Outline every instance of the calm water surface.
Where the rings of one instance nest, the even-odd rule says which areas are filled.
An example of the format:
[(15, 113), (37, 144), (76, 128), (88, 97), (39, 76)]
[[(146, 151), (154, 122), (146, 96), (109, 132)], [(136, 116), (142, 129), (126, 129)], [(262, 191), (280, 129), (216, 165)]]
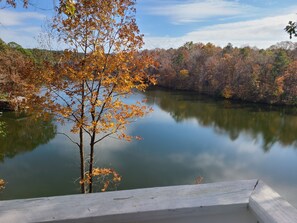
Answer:
[[(143, 140), (129, 143), (113, 139), (108, 139), (97, 146), (96, 161), (97, 166), (114, 168), (124, 177), (118, 189), (126, 189), (185, 184), (193, 184), (197, 176), (203, 176), (203, 183), (244, 179), (262, 179), (297, 208), (297, 108), (284, 108), (238, 103), (222, 100), (215, 100), (192, 93), (161, 90), (154, 90), (147, 93), (134, 96), (131, 100), (147, 98), (147, 102), (155, 111), (129, 128), (129, 134), (142, 136)], [(3, 113), (0, 121), (5, 122), (7, 133), (6, 137), (0, 136), (0, 178), (4, 178), (8, 183), (5, 190), (0, 193), (0, 200), (69, 194), (79, 193), (78, 179), (79, 175), (79, 153), (76, 147), (63, 136), (55, 132), (68, 132), (69, 126), (57, 126), (53, 124), (22, 117), (16, 117), (11, 113)]]

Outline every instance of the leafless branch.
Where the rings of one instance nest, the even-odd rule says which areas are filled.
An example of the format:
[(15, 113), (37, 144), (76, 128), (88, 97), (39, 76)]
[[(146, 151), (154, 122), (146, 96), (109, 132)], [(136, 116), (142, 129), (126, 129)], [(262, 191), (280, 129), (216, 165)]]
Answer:
[(57, 134), (66, 136), (71, 142), (75, 144), (79, 147), (79, 143), (75, 142), (71, 137), (70, 138), (67, 134), (59, 132)]

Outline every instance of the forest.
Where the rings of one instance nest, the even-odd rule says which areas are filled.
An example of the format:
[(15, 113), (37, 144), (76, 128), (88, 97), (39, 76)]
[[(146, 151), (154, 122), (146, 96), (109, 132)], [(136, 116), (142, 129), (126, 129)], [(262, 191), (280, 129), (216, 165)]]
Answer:
[[(20, 45), (14, 42), (5, 43), (1, 38), (0, 41), (0, 108), (5, 110), (6, 109), (10, 109), (7, 101), (12, 102), (14, 100), (9, 100), (18, 97), (23, 97), (27, 96), (30, 91), (37, 85), (37, 80), (33, 81), (31, 74), (35, 72), (46, 61), (52, 63), (54, 63), (58, 61), (59, 56), (62, 52), (51, 51), (39, 49), (25, 49)], [(31, 87), (28, 85), (32, 85)]]
[(160, 65), (157, 71), (158, 75), (158, 85), (172, 89), (196, 91), (203, 94), (230, 99), (261, 103), (295, 105), (297, 104), (297, 44), (292, 42), (282, 42), (265, 49), (252, 48), (247, 46), (242, 48), (234, 47), (230, 44), (222, 48), (209, 43), (205, 44), (189, 42), (177, 49), (156, 49), (151, 51)]
[[(189, 42), (177, 49), (163, 49), (145, 50), (141, 53), (152, 55), (159, 64), (155, 69), (151, 69), (150, 72), (158, 74), (157, 81), (158, 86), (180, 90), (194, 91), (203, 94), (230, 99), (269, 104), (297, 105), (297, 43), (287, 41), (278, 43), (267, 49), (262, 49), (247, 47), (238, 48), (234, 47), (230, 44), (222, 48), (209, 43), (205, 44)], [(0, 40), (0, 101), (5, 99), (5, 92), (19, 96), (26, 94), (24, 86), (29, 81), (25, 74), (34, 67), (41, 66), (43, 61), (57, 62), (62, 52), (37, 49), (25, 49), (17, 43), (11, 42), (6, 44), (3, 40)]]

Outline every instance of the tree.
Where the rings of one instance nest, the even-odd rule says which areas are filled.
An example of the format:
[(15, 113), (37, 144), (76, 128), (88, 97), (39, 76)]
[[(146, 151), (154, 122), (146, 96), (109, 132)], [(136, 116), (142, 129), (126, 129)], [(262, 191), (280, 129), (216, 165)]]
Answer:
[(5, 181), (2, 179), (0, 179), (0, 190), (1, 192), (4, 188), (5, 190)]
[(36, 87), (34, 79), (35, 79), (34, 66), (32, 59), (29, 55), (29, 52), (25, 50), (20, 46), (13, 48), (9, 46), (17, 46), (14, 44), (9, 45), (0, 40), (0, 100), (6, 100), (11, 104), (16, 106), (17, 104), (21, 103), (23, 98), (31, 94), (38, 92), (38, 90)]
[(285, 27), (285, 31), (290, 35), (290, 40), (293, 36), (296, 37), (297, 37), (297, 22), (289, 21), (288, 25)]
[(275, 54), (275, 59), (273, 64), (272, 73), (275, 77), (281, 75), (289, 64), (290, 64), (290, 59), (287, 54), (285, 50), (279, 49)]
[[(17, 4), (16, 0), (5, 0), (4, 3), (5, 1), (6, 6), (3, 7), (9, 6), (13, 6), (12, 7), (16, 8)], [(22, 0), (23, 4), (23, 7), (26, 7), (24, 8), (28, 7), (29, 0)], [(0, 3), (4, 1), (3, 0), (0, 0)]]
[(281, 92), (284, 93), (284, 96), (287, 103), (295, 105), (297, 104), (297, 88), (296, 84), (297, 80), (297, 61), (293, 61), (288, 67), (281, 78)]
[[(104, 183), (102, 191), (113, 181), (117, 182), (120, 178), (116, 172), (110, 169), (100, 169), (94, 167), (94, 155), (95, 145), (104, 139), (113, 135), (119, 138), (130, 141), (133, 137), (125, 133), (127, 125), (137, 118), (145, 115), (150, 110), (140, 102), (132, 104), (125, 100), (135, 90), (144, 91), (148, 84), (155, 83), (154, 77), (147, 74), (147, 69), (155, 63), (147, 53), (138, 52), (144, 43), (135, 20), (135, 0), (82, 0), (78, 1), (60, 0), (59, 8), (53, 22), (53, 28), (58, 32), (59, 36), (69, 47), (63, 54), (58, 63), (46, 63), (46, 73), (42, 68), (40, 82), (44, 83), (45, 91), (43, 95), (37, 99), (43, 106), (45, 112), (49, 111), (55, 114), (62, 123), (66, 121), (73, 123), (71, 131), (79, 136), (79, 142), (66, 135), (70, 140), (78, 146), (80, 154), (80, 181), (82, 193), (93, 192), (93, 185), (94, 177), (100, 177), (104, 175), (112, 175), (111, 179)], [(86, 156), (86, 141), (88, 140), (89, 152)], [(87, 157), (88, 163), (86, 163), (85, 157)]]

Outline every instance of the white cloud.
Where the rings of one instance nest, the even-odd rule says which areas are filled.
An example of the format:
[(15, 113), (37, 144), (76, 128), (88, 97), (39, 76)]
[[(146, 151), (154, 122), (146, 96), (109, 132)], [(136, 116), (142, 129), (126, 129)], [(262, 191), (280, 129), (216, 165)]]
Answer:
[(33, 48), (37, 47), (37, 41), (33, 38), (38, 35), (37, 34), (41, 32), (41, 27), (37, 27), (33, 26), (35, 27), (27, 27), (11, 29), (6, 28), (4, 29), (0, 29), (0, 38), (4, 40), (6, 42), (15, 42), (19, 44), (23, 47), (26, 48)]
[(208, 27), (195, 31), (188, 33), (187, 36), (188, 38), (192, 37), (196, 38), (198, 37), (203, 40), (207, 40), (211, 37), (215, 37), (218, 36), (220, 40), (227, 40), (232, 39), (237, 41), (254, 40), (262, 41), (273, 40), (281, 39), (282, 37), (287, 36), (283, 30), (285, 26), (289, 20), (297, 19), (295, 14), (290, 14), (288, 15), (281, 15), (272, 17), (268, 17), (255, 20), (236, 22), (235, 23), (221, 24)]
[[(164, 36), (163, 37), (145, 36), (144, 39), (145, 44), (144, 47), (146, 49), (162, 48), (167, 49), (172, 48), (176, 48), (182, 45), (186, 42), (188, 41), (185, 36), (180, 37), (176, 37)], [(195, 40), (191, 40), (194, 41), (195, 43)]]
[(0, 17), (0, 24), (3, 26), (16, 26), (24, 24), (26, 20), (33, 19), (41, 20), (45, 19), (45, 15), (35, 12), (20, 12), (5, 10), (1, 10)]
[(34, 38), (36, 36), (41, 32), (41, 25), (40, 25), (46, 16), (40, 13), (27, 11), (23, 12), (12, 11), (8, 10), (1, 10), (0, 17), (0, 38), (7, 42), (16, 42), (24, 47), (29, 48), (37, 47), (37, 43)]
[(289, 39), (288, 34), (283, 30), (289, 20), (297, 20), (297, 17), (295, 13), (288, 13), (290, 14), (279, 15), (257, 19), (248, 21), (244, 21), (208, 26), (196, 30), (179, 37), (145, 37), (146, 46), (145, 47), (149, 49), (158, 47), (163, 48), (178, 47), (189, 41), (206, 43), (210, 42), (220, 46), (226, 46), (229, 42), (236, 46), (242, 46), (247, 45), (252, 46), (256, 46), (260, 48), (266, 48), (280, 41), (286, 41)]
[(173, 23), (177, 24), (195, 22), (215, 17), (222, 17), (226, 18), (230, 17), (239, 16), (241, 17), (247, 15), (251, 16), (251, 13), (257, 11), (257, 8), (247, 5), (241, 4), (235, 1), (217, 0), (192, 0), (190, 1), (185, 1), (185, 3), (179, 3), (168, 5), (164, 5), (150, 8), (148, 13), (155, 15), (166, 16), (170, 17)]

